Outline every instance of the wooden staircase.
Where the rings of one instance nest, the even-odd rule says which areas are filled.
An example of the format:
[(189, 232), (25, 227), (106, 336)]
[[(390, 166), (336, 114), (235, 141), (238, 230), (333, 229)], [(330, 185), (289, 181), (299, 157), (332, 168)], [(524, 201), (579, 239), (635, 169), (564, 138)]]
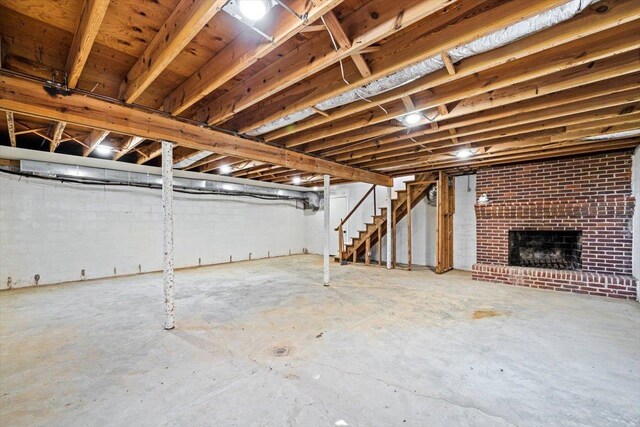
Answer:
[[(387, 232), (387, 208), (381, 208), (381, 212), (372, 216), (372, 220), (365, 224), (364, 230), (360, 230), (357, 236), (353, 238), (351, 243), (343, 246), (341, 256), (336, 257), (336, 261), (364, 262), (367, 265), (371, 263), (371, 249), (376, 243), (380, 242)], [(431, 184), (436, 182), (432, 175), (417, 175), (414, 180), (405, 182), (405, 189), (396, 192), (396, 198), (392, 200), (392, 224), (396, 224), (403, 218), (404, 218), (411, 207), (421, 201), (427, 194), (427, 190)], [(378, 245), (378, 264), (381, 264), (382, 254), (382, 245)], [(394, 253), (393, 258), (395, 261), (395, 238), (393, 247)], [(409, 201), (409, 189), (412, 193)]]

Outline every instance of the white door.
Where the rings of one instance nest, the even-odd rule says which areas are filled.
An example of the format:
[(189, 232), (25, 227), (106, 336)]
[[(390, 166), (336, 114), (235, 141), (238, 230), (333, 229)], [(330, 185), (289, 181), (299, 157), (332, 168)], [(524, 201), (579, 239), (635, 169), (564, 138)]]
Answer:
[[(348, 201), (346, 196), (330, 197), (330, 224), (331, 228), (330, 241), (330, 246), (329, 251), (331, 255), (337, 255), (338, 251), (338, 232), (334, 231), (338, 226), (343, 218), (345, 218), (348, 213)], [(348, 236), (347, 222), (343, 227), (343, 234), (345, 241)]]

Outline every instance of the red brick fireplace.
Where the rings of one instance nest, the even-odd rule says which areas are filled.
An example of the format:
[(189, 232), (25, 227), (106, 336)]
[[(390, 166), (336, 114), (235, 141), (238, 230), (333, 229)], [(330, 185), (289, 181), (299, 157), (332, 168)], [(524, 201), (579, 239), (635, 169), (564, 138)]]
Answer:
[(553, 290), (630, 299), (635, 298), (637, 290), (636, 280), (632, 276), (632, 220), (635, 201), (631, 192), (631, 151), (602, 155), (487, 168), (479, 170), (477, 176), (477, 195), (487, 193), (489, 204), (476, 204), (477, 230), (477, 263), (473, 268), (473, 279)]

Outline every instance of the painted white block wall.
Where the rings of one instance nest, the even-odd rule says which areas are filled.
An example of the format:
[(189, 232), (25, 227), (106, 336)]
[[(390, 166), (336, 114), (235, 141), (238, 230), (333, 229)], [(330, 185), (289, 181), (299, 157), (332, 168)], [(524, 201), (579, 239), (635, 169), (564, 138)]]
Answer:
[[(476, 199), (475, 182), (475, 175), (456, 177), (456, 212), (454, 216), (454, 268), (464, 270), (470, 270), (476, 261), (476, 226), (474, 205)], [(434, 266), (436, 261), (436, 208), (430, 205), (424, 199), (412, 208), (412, 260), (415, 265)], [(350, 243), (350, 238), (357, 235), (357, 231), (364, 228), (364, 223), (370, 221), (373, 214), (373, 199), (371, 194), (352, 216), (347, 224), (349, 238), (345, 243)], [(339, 185), (332, 187), (332, 196), (347, 196), (349, 203), (349, 208), (352, 209), (370, 188), (370, 184), (355, 183)], [(397, 225), (397, 261), (402, 264), (407, 263), (407, 221), (404, 217)], [(379, 209), (386, 206), (386, 188), (377, 186), (376, 191), (378, 213)], [(394, 191), (405, 188), (404, 181), (413, 180), (413, 176), (394, 179)], [(320, 253), (317, 244), (306, 242), (312, 253)], [(372, 259), (377, 260), (377, 244), (372, 249)], [(386, 261), (386, 239), (383, 243), (383, 261)], [(321, 226), (321, 222), (316, 225), (310, 225), (308, 229), (316, 229)]]
[[(0, 179), (0, 289), (7, 288), (7, 279), (11, 277), (13, 287), (34, 285), (34, 275), (40, 274), (40, 284), (80, 280), (83, 268), (87, 279), (112, 276), (134, 273), (162, 270), (162, 207), (160, 190), (123, 187), (108, 187), (54, 182), (1, 174)], [(319, 216), (297, 208), (294, 202), (262, 200), (244, 197), (175, 194), (174, 203), (175, 262), (177, 268), (226, 262), (232, 257), (234, 261), (259, 258), (301, 253), (305, 245), (308, 217)]]
[[(636, 200), (633, 221), (633, 240), (632, 249), (633, 263), (632, 270), (634, 277), (640, 279), (640, 146), (636, 148), (633, 158), (632, 175), (632, 190)], [(638, 297), (638, 301), (640, 301), (640, 294)]]

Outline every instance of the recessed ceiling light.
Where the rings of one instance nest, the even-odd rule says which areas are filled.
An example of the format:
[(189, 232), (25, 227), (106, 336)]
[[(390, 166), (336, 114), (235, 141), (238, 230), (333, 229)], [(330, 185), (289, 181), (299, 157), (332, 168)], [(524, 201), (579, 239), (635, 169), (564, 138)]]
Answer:
[(296, 184), (297, 185), (301, 183), (302, 181), (302, 180), (299, 176), (295, 176), (294, 178), (293, 176), (293, 184)]
[(112, 150), (111, 147), (104, 145), (98, 145), (95, 149), (95, 150), (97, 154), (105, 156), (111, 154)]
[(462, 149), (456, 152), (456, 157), (461, 158), (459, 159), (464, 159), (468, 158), (473, 155), (473, 152), (471, 150), (467, 149)]
[(406, 125), (411, 126), (415, 125), (420, 122), (423, 118), (421, 114), (417, 112), (413, 112), (408, 114), (404, 116), (402, 120)]
[(228, 165), (224, 165), (219, 168), (219, 172), (222, 174), (228, 174), (232, 172), (232, 170), (231, 166)]
[(240, 12), (243, 16), (251, 21), (257, 21), (264, 17), (268, 11), (270, 7), (268, 0), (238, 0), (238, 7)]
[(315, 186), (311, 189), (314, 191), (318, 191), (320, 189), (316, 186)]

